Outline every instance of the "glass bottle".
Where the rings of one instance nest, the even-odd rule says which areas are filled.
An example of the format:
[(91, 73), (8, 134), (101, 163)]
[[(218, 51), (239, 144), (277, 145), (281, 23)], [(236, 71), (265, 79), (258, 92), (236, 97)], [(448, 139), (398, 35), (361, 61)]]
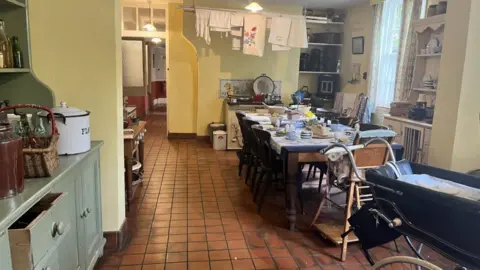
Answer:
[(41, 118), (37, 118), (36, 126), (35, 127), (33, 131), (33, 136), (34, 136), (33, 140), (35, 144), (33, 147), (36, 148), (45, 148), (47, 143), (47, 133), (42, 120)]
[(2, 20), (0, 20), (0, 68), (7, 68), (8, 48), (8, 41), (7, 37), (5, 33), (5, 22)]
[(13, 67), (16, 68), (24, 68), (24, 65), (23, 54), (20, 47), (19, 41), (17, 36), (13, 36), (12, 39), (12, 45), (13, 63)]
[(7, 35), (7, 49), (6, 60), (6, 64), (7, 68), (12, 68), (14, 67), (13, 58), (12, 41), (11, 37)]
[(28, 121), (27, 114), (23, 113), (21, 113), (20, 116), (20, 124), (22, 127), (24, 131), (22, 138), (23, 138), (24, 142), (24, 147), (29, 147), (30, 143), (29, 142), (29, 138), (31, 135), (31, 130), (30, 125)]

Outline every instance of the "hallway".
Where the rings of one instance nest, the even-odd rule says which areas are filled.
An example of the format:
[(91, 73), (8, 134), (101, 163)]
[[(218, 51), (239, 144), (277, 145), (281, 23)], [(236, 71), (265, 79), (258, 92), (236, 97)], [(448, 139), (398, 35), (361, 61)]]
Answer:
[[(250, 190), (237, 175), (237, 166), (238, 162), (235, 152), (214, 151), (207, 142), (196, 140), (166, 140), (165, 116), (150, 116), (147, 126), (146, 146), (145, 179), (136, 205), (129, 215), (129, 227), (132, 231), (133, 237), (129, 246), (123, 251), (105, 255), (97, 269), (107, 270), (198, 269), (226, 270), (235, 269), (371, 269), (357, 245), (350, 245), (346, 262), (341, 263), (337, 260), (341, 247), (331, 245), (307, 228), (306, 224), (311, 220), (311, 216), (304, 216), (299, 223), (300, 230), (296, 233), (286, 230), (286, 222), (283, 205), (283, 192), (278, 192), (267, 198), (261, 215), (257, 214)], [(390, 248), (377, 248), (373, 252), (374, 257), (387, 257), (396, 253)], [(318, 201), (314, 196), (309, 201), (311, 205), (306, 212), (311, 214)], [(432, 255), (431, 259), (439, 266), (445, 259)], [(403, 240), (400, 249), (405, 251)]]

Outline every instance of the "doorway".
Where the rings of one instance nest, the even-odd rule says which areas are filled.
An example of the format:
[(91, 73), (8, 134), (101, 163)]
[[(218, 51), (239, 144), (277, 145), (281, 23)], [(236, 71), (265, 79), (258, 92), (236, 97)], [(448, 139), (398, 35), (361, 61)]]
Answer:
[(166, 60), (167, 60), (165, 40), (160, 39), (160, 42), (155, 43), (151, 42), (149, 47), (150, 55), (149, 53), (151, 75), (150, 82), (151, 80), (150, 95), (149, 101), (150, 103), (151, 113), (158, 115), (166, 115), (167, 109), (167, 91), (166, 68)]

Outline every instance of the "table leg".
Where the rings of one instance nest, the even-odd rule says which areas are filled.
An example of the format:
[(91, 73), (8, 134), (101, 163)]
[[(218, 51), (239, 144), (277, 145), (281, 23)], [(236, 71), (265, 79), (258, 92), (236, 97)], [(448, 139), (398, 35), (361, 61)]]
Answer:
[(128, 213), (130, 209), (130, 202), (132, 195), (132, 189), (133, 175), (132, 168), (133, 164), (133, 160), (131, 157), (127, 156), (125, 158), (125, 181), (126, 201), (126, 209)]
[(286, 213), (289, 224), (289, 230), (294, 232), (296, 223), (296, 208), (297, 186), (298, 168), (298, 164), (299, 158), (297, 153), (289, 153), (286, 164), (287, 169), (286, 182)]

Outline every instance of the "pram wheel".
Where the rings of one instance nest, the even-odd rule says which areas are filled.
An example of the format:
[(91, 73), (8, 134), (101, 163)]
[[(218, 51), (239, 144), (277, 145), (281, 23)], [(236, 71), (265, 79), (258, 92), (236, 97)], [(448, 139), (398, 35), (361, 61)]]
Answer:
[(393, 257), (386, 258), (376, 263), (372, 268), (372, 270), (389, 269), (409, 269), (442, 270), (442, 269), (426, 261), (417, 258), (405, 256), (397, 256)]

